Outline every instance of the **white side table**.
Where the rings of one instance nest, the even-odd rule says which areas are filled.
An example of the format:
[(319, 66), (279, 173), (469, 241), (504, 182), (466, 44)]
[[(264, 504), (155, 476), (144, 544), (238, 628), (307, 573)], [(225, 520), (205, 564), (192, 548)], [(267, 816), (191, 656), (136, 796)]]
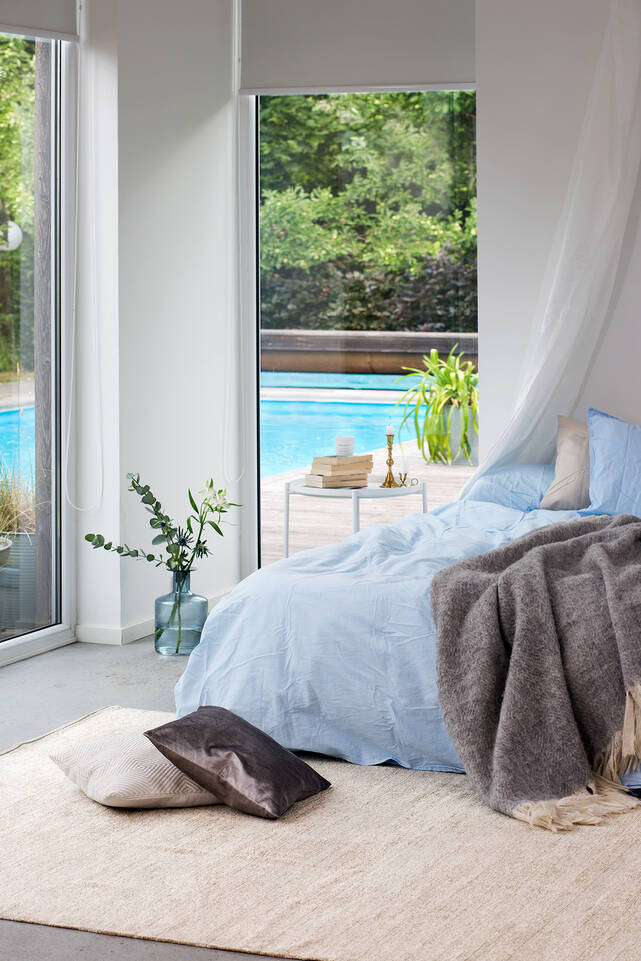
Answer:
[(380, 485), (384, 479), (383, 475), (379, 477), (370, 476), (368, 486), (361, 488), (316, 488), (307, 486), (304, 478), (297, 479), (285, 483), (284, 557), (289, 557), (289, 528), (290, 496), (297, 495), (326, 498), (351, 499), (352, 503), (353, 529), (354, 534), (360, 530), (360, 500), (413, 495), (422, 495), (422, 512), (427, 513), (427, 489), (425, 481), (420, 481), (417, 485), (394, 488), (381, 488)]

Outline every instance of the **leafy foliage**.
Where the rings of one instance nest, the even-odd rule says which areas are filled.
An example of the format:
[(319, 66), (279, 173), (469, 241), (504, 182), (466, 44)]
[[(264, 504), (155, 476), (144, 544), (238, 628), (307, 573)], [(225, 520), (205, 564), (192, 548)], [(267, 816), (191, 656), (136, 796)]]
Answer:
[(273, 282), (263, 285), (261, 309), (263, 329), (294, 328), (321, 329), (329, 327), (359, 330), (444, 330), (473, 331), (477, 330), (476, 264), (454, 259), (444, 250), (435, 257), (426, 257), (419, 266), (393, 269), (370, 269), (358, 266), (347, 269), (343, 263), (323, 263), (309, 273), (299, 268), (288, 269), (278, 273)]
[(33, 369), (33, 270), (34, 164), (35, 42), (24, 38), (0, 34), (0, 245), (6, 238), (7, 223), (11, 220), (20, 224), (24, 237), (21, 247), (13, 251), (0, 251), (0, 371), (15, 370), (18, 363), (28, 369)]
[(215, 489), (213, 478), (207, 481), (198, 501), (188, 489), (188, 500), (192, 512), (187, 517), (184, 527), (179, 526), (165, 511), (149, 486), (141, 483), (139, 474), (128, 473), (129, 490), (137, 494), (150, 515), (149, 526), (156, 532), (152, 540), (152, 547), (162, 547), (165, 555), (149, 552), (142, 548), (131, 548), (128, 544), (116, 545), (101, 534), (87, 533), (84, 538), (93, 548), (114, 552), (123, 557), (146, 560), (158, 567), (163, 566), (175, 574), (177, 585), (171, 613), (167, 625), (156, 629), (156, 641), (176, 620), (177, 624), (176, 653), (179, 653), (182, 637), (182, 610), (183, 588), (195, 560), (211, 555), (205, 537), (208, 527), (222, 538), (221, 519), (228, 509), (239, 505), (228, 502), (225, 489)]
[(127, 474), (130, 483), (129, 490), (137, 494), (145, 508), (151, 514), (149, 525), (155, 533), (152, 542), (153, 547), (162, 547), (166, 556), (147, 551), (143, 548), (131, 548), (128, 544), (116, 545), (101, 534), (87, 533), (84, 538), (95, 548), (115, 552), (122, 557), (147, 560), (158, 567), (165, 566), (168, 570), (185, 574), (191, 570), (195, 559), (210, 556), (205, 535), (208, 527), (218, 535), (224, 536), (220, 524), (222, 515), (227, 513), (229, 507), (240, 506), (227, 501), (225, 489), (215, 490), (213, 479), (208, 480), (198, 503), (191, 490), (188, 490), (188, 500), (193, 513), (188, 516), (184, 527), (179, 526), (165, 511), (149, 486), (141, 484), (139, 474)]
[[(457, 344), (445, 359), (439, 357), (438, 351), (434, 349), (423, 357), (424, 369), (404, 368), (408, 372), (396, 382), (409, 379), (413, 381), (398, 404), (404, 407), (400, 429), (411, 420), (414, 427), (418, 446), (425, 460), (451, 464), (462, 450), (467, 462), (471, 463), (471, 431), (478, 432), (478, 376), (471, 362), (462, 362), (462, 354), (455, 354)], [(460, 435), (456, 452), (452, 454), (452, 423), (454, 411), (460, 409)]]
[(35, 500), (33, 483), (23, 477), (17, 470), (0, 463), (0, 533), (35, 532)]
[[(262, 323), (265, 328), (291, 327), (367, 329), (416, 329), (424, 325), (445, 324), (447, 329), (476, 329), (476, 237), (475, 94), (467, 91), (262, 97), (260, 103), (261, 241), (261, 291)], [(433, 283), (441, 284), (437, 295)]]
[(33, 174), (34, 124), (35, 42), (21, 37), (0, 34), (0, 197), (5, 217), (18, 220), (23, 230), (33, 231)]

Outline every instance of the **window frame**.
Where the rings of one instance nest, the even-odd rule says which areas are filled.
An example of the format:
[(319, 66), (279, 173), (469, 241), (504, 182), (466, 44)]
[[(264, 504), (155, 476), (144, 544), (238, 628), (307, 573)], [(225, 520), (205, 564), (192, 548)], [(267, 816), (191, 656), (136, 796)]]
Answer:
[[(353, 88), (340, 87), (321, 89), (313, 87), (264, 89), (259, 93), (238, 93), (236, 105), (239, 135), (236, 145), (236, 158), (238, 173), (236, 189), (238, 207), (239, 257), (241, 261), (251, 261), (253, 268), (250, 284), (248, 270), (238, 271), (238, 291), (240, 326), (246, 344), (256, 344), (252, 350), (240, 351), (240, 382), (254, 414), (254, 425), (242, 432), (241, 458), (246, 467), (241, 483), (244, 508), (244, 521), (241, 531), (241, 579), (261, 568), (260, 404), (260, 333), (261, 313), (259, 276), (260, 236), (260, 213), (259, 96), (264, 95), (296, 95), (357, 92)], [(357, 89), (359, 93), (477, 90), (476, 82), (438, 83), (411, 86), (367, 85)]]
[[(52, 444), (52, 461), (55, 465), (55, 482), (52, 509), (57, 534), (53, 562), (55, 573), (52, 596), (56, 598), (57, 621), (48, 627), (29, 631), (0, 643), (0, 667), (75, 641), (75, 526), (73, 512), (65, 496), (65, 475), (72, 477), (75, 469), (75, 451), (73, 445), (73, 418), (69, 416), (69, 399), (66, 391), (72, 362), (68, 333), (71, 329), (74, 298), (76, 163), (77, 47), (75, 43), (52, 39), (52, 76), (54, 88), (51, 100), (53, 141), (52, 148), (52, 272), (51, 285), (53, 326), (52, 333), (52, 358), (55, 368), (51, 394), (53, 431)], [(68, 449), (70, 458), (65, 463), (65, 453)], [(67, 431), (71, 434), (67, 446)]]

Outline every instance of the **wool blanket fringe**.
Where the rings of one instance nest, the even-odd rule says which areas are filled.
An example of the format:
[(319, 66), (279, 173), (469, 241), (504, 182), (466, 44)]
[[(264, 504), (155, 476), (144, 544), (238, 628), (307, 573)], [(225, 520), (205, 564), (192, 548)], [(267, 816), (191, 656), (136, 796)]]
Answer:
[(599, 825), (613, 815), (625, 813), (641, 805), (641, 799), (629, 794), (621, 781), (621, 777), (641, 765), (641, 684), (637, 684), (627, 692), (625, 712), (622, 729), (616, 733), (605, 750), (596, 757), (593, 766), (594, 777), (584, 790), (558, 800), (547, 800), (522, 804), (513, 810), (512, 816), (527, 823), (554, 831), (567, 831), (581, 825)]
[(444, 719), (469, 778), (489, 806), (531, 825), (558, 832), (584, 825), (600, 825), (612, 816), (639, 808), (641, 800), (628, 793), (620, 779), (641, 764), (641, 519), (621, 514), (616, 517), (585, 517), (540, 528), (490, 553), (463, 560), (438, 573), (432, 581), (432, 606), (438, 634), (437, 664), (440, 701)]

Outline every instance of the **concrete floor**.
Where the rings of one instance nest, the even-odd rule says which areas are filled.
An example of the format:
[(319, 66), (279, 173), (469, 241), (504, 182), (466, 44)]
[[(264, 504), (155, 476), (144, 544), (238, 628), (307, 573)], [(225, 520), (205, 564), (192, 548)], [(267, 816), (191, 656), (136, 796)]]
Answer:
[[(0, 668), (0, 750), (50, 731), (83, 715), (112, 704), (154, 710), (174, 711), (173, 687), (185, 667), (186, 658), (165, 658), (155, 654), (151, 638), (121, 647), (78, 643)], [(0, 961), (248, 961), (259, 956), (132, 939), (0, 920)]]

